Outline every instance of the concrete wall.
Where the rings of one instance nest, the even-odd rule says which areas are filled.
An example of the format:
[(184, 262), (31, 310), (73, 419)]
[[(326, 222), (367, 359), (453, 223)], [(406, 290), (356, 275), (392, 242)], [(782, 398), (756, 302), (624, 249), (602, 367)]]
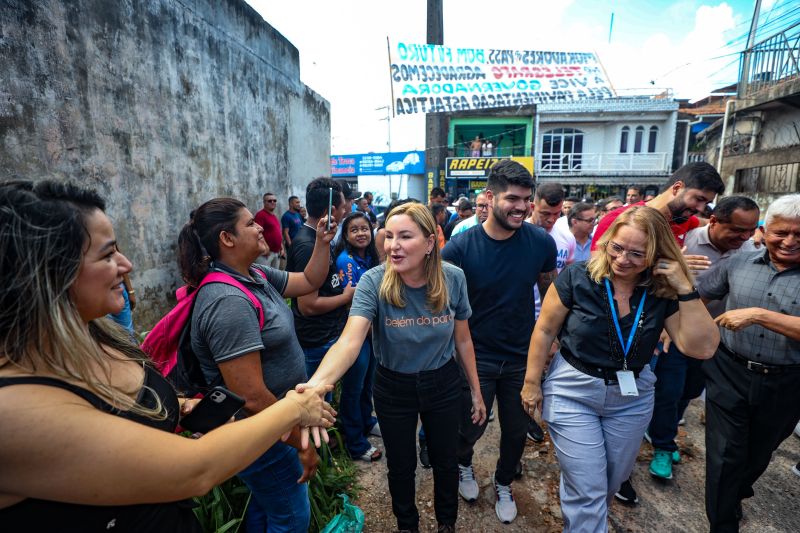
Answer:
[(800, 109), (787, 106), (782, 106), (776, 109), (765, 111), (762, 120), (762, 126), (758, 143), (759, 150), (769, 150), (796, 146), (800, 145)]
[(315, 176), (329, 174), (330, 138), (329, 104), (299, 81), (299, 51), (241, 0), (34, 0), (4, 0), (0, 12), (0, 179), (11, 177), (72, 179), (97, 188), (107, 197), (121, 247), (135, 265), (133, 279), (141, 305), (134, 314), (138, 329), (148, 328), (166, 309), (179, 282), (175, 254), (177, 235), (192, 209), (211, 198), (224, 195), (237, 197), (254, 209), (260, 206), (260, 195), (270, 189), (283, 205), (290, 194), (302, 195), (306, 183)]

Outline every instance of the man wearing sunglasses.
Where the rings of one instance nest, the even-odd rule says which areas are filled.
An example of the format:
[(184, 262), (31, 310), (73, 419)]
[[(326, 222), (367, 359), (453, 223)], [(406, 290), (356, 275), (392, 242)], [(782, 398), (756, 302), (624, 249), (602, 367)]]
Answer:
[(256, 213), (255, 217), (255, 222), (263, 228), (263, 234), (268, 247), (266, 254), (258, 259), (257, 262), (277, 269), (280, 269), (280, 259), (285, 257), (282, 245), (282, 241), (281, 224), (274, 212), (277, 206), (277, 197), (272, 193), (263, 194), (263, 208)]
[[(660, 194), (651, 200), (628, 205), (615, 209), (604, 216), (599, 222), (592, 238), (591, 252), (595, 252), (597, 243), (618, 216), (633, 205), (645, 205), (659, 211), (666, 219), (679, 246), (683, 247), (687, 232), (700, 226), (700, 221), (695, 215), (703, 210), (708, 203), (714, 200), (715, 196), (724, 192), (724, 183), (714, 167), (706, 162), (688, 163), (681, 167), (672, 175)], [(629, 480), (624, 482), (615, 496), (624, 503), (633, 504), (638, 503), (638, 497)], [(695, 272), (708, 269), (711, 263), (705, 255), (684, 255), (689, 267)], [(660, 402), (657, 390), (655, 402)], [(635, 261), (634, 257), (629, 255), (629, 260)]]

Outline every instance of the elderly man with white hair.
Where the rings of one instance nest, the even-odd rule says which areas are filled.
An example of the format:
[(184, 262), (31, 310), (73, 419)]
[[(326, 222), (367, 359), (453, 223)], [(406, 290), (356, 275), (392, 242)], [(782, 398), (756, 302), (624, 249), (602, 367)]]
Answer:
[(739, 254), (708, 273), (697, 287), (704, 300), (717, 300), (728, 296), (724, 313), (715, 319), (721, 328), (721, 340), (717, 355), (704, 366), (707, 377), (706, 430), (707, 465), (706, 470), (706, 509), (711, 532), (737, 532), (742, 514), (741, 500), (753, 496), (753, 485), (768, 466), (773, 452), (792, 432), (800, 417), (800, 193), (781, 197), (770, 205), (765, 216), (765, 250)]

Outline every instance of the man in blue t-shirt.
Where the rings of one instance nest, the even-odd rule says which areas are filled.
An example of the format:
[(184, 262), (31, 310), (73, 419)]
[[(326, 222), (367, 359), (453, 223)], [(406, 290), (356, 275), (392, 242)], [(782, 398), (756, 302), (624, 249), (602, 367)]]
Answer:
[(281, 223), (284, 242), (287, 248), (292, 245), (292, 241), (300, 228), (303, 224), (303, 218), (300, 212), (301, 207), (300, 200), (297, 196), (290, 196), (288, 200), (289, 209), (281, 216)]
[[(517, 511), (510, 486), (524, 449), (529, 418), (521, 403), (520, 395), (526, 369), (528, 347), (535, 320), (533, 289), (535, 285), (544, 294), (556, 276), (557, 249), (554, 241), (543, 229), (524, 222), (528, 215), (534, 183), (531, 174), (518, 162), (503, 160), (493, 165), (488, 179), (486, 198), (491, 207), (487, 221), (454, 236), (442, 251), (444, 259), (462, 268), (466, 276), (468, 293), (473, 313), (469, 321), (482, 393), (487, 406), (491, 406), (497, 396), (501, 429), (500, 453), (494, 477), (494, 485), (497, 499), (495, 510), (500, 522), (509, 523), (516, 517)], [(459, 493), (467, 502), (478, 499), (479, 488), (471, 465), (474, 445), (484, 432), (486, 425), (476, 426), (471, 423), (469, 409), (465, 409), (460, 426), (459, 461)]]

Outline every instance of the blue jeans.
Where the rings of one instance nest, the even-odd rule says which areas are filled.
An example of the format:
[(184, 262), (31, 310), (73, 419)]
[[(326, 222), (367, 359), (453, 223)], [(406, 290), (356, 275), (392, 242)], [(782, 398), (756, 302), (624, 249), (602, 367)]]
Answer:
[(297, 450), (279, 441), (237, 476), (247, 485), (252, 494), (245, 518), (247, 533), (307, 533), (310, 521), (310, 508), (307, 484), (298, 484), (297, 480), (302, 476), (303, 470), (298, 458)]
[(377, 423), (377, 418), (372, 414), (374, 409), (373, 396), (373, 390), (375, 377), (376, 361), (373, 350), (371, 338), (368, 337), (365, 343), (369, 350), (369, 360), (362, 390), (360, 402), (363, 432), (366, 437), (372, 429)]
[[(372, 415), (371, 404), (368, 412), (362, 412), (362, 408), (366, 403), (366, 399), (362, 398), (372, 357), (369, 342), (365, 341), (361, 348), (357, 359), (343, 377), (339, 410), (339, 416), (347, 449), (351, 456), (356, 457), (365, 454), (371, 447), (366, 435), (372, 427), (367, 425), (371, 419)], [(324, 356), (337, 339), (333, 339), (322, 346), (311, 348), (302, 348), (305, 355), (307, 376), (311, 377), (319, 366)]]
[(674, 439), (677, 435), (678, 423), (689, 401), (699, 396), (704, 388), (705, 378), (701, 367), (702, 361), (684, 356), (672, 343), (668, 352), (659, 354), (655, 367), (655, 373), (657, 380), (655, 387), (655, 396), (653, 416), (648, 429), (648, 433), (655, 448), (672, 452), (678, 449)]

